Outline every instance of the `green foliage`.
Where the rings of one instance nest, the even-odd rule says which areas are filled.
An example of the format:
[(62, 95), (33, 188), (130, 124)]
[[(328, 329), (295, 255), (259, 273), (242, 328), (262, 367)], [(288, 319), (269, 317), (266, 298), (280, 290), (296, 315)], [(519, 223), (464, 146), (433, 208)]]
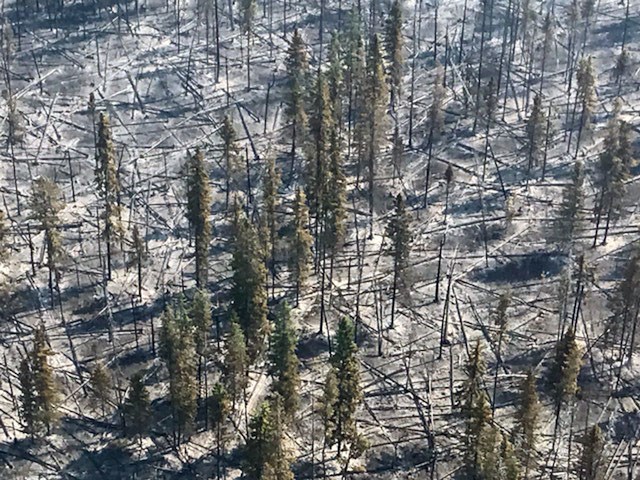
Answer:
[(596, 104), (595, 81), (595, 76), (591, 56), (585, 58), (581, 58), (578, 64), (578, 68), (576, 74), (577, 87), (576, 98), (580, 104), (582, 109), (581, 118), (581, 124), (583, 128), (590, 128), (591, 120)]
[(202, 356), (206, 356), (210, 330), (212, 325), (211, 305), (209, 297), (205, 291), (197, 290), (194, 295), (191, 311), (191, 316), (193, 321), (194, 331), (195, 350), (198, 355)]
[(139, 268), (141, 267), (146, 255), (144, 242), (141, 236), (137, 225), (134, 225), (132, 231), (132, 239), (131, 239), (134, 251), (132, 257), (130, 265)]
[(626, 263), (622, 280), (617, 284), (613, 294), (610, 298), (609, 303), (609, 307), (613, 315), (609, 324), (607, 334), (609, 341), (622, 344), (627, 339), (623, 338), (617, 339), (621, 336), (624, 336), (633, 330), (633, 324), (637, 319), (640, 312), (640, 303), (638, 300), (640, 297), (640, 249), (636, 248), (630, 256), (630, 260)]
[(471, 418), (477, 410), (481, 398), (486, 396), (483, 387), (483, 376), (487, 370), (481, 343), (477, 341), (474, 346), (465, 368), (466, 377), (460, 393), (460, 402), (463, 414), (468, 418)]
[(216, 430), (219, 428), (223, 427), (227, 417), (231, 412), (231, 407), (229, 395), (225, 387), (222, 383), (216, 383), (213, 388), (209, 400), (209, 414), (212, 428)]
[(346, 211), (345, 207), (346, 199), (346, 180), (342, 161), (341, 144), (338, 131), (335, 127), (331, 133), (330, 156), (330, 161), (328, 175), (328, 182), (326, 194), (324, 198), (324, 225), (323, 240), (325, 245), (333, 256), (338, 251), (342, 244), (346, 230), (345, 222), (346, 218)]
[(536, 434), (541, 408), (536, 387), (536, 377), (532, 370), (529, 370), (520, 387), (520, 400), (516, 416), (516, 437), (519, 455), (526, 474), (532, 466), (532, 452), (534, 452), (536, 447)]
[(500, 478), (504, 480), (518, 480), (521, 476), (521, 466), (514, 451), (513, 444), (503, 435), (501, 447), (501, 467), (499, 470)]
[(291, 325), (289, 306), (284, 302), (280, 308), (276, 320), (276, 324), (271, 339), (270, 366), (269, 371), (274, 379), (272, 390), (283, 398), (283, 414), (287, 420), (291, 420), (294, 416), (298, 406), (298, 392), (300, 384), (299, 371), (299, 361), (295, 351), (297, 340), (296, 335)]
[(542, 104), (542, 98), (538, 93), (534, 98), (533, 106), (531, 111), (531, 115), (527, 121), (526, 129), (527, 135), (529, 163), (529, 170), (532, 165), (538, 165), (542, 154), (546, 138), (546, 116)]
[(576, 342), (574, 329), (569, 328), (564, 334), (556, 346), (555, 356), (549, 372), (548, 379), (556, 409), (559, 409), (563, 403), (570, 402), (575, 396), (578, 391), (577, 379), (582, 363), (582, 353)]
[(585, 176), (583, 163), (579, 160), (575, 161), (571, 182), (563, 189), (562, 198), (557, 215), (554, 221), (553, 227), (552, 238), (556, 239), (560, 245), (566, 248), (571, 246), (577, 233), (581, 229), (584, 204), (584, 191), (583, 189)]
[(321, 222), (323, 217), (322, 207), (328, 186), (328, 169), (331, 147), (332, 133), (335, 127), (334, 122), (333, 103), (330, 97), (329, 87), (324, 74), (320, 73), (317, 80), (315, 97), (310, 124), (310, 135), (312, 139), (308, 151), (307, 167), (306, 192), (311, 207), (311, 211), (317, 222)]
[[(340, 320), (335, 338), (335, 351), (330, 359), (331, 367), (331, 374), (335, 379), (335, 387), (337, 394), (331, 407), (325, 405), (326, 412), (330, 412), (332, 417), (326, 420), (325, 432), (330, 434), (326, 439), (328, 446), (337, 443), (339, 451), (344, 444), (353, 445), (358, 439), (356, 424), (356, 411), (363, 398), (362, 389), (360, 383), (360, 374), (357, 356), (357, 347), (353, 340), (354, 336), (354, 325), (347, 316)], [(329, 397), (324, 401), (331, 400), (333, 388), (332, 384), (333, 380), (329, 375), (325, 385), (325, 394)]]
[(289, 90), (288, 101), (289, 107), (288, 114), (292, 119), (295, 116), (296, 108), (302, 106), (304, 99), (308, 81), (309, 67), (307, 47), (298, 29), (295, 29), (290, 42), (285, 63), (287, 73)]
[(36, 401), (35, 382), (29, 357), (24, 357), (20, 363), (19, 373), (20, 391), (21, 392), (20, 399), (21, 403), (19, 411), (20, 417), (26, 433), (33, 436), (38, 432), (38, 406)]
[(246, 337), (250, 360), (255, 360), (263, 350), (265, 338), (269, 331), (269, 324), (267, 320), (267, 295), (265, 283), (267, 272), (264, 262), (263, 246), (258, 237), (255, 227), (251, 224), (242, 210), (236, 205), (234, 221), (231, 267), (233, 271), (231, 295), (233, 307)]
[(326, 74), (330, 97), (333, 101), (332, 109), (333, 113), (333, 124), (337, 125), (341, 124), (343, 111), (342, 102), (344, 94), (344, 68), (342, 56), (343, 54), (341, 42), (341, 35), (335, 32), (331, 38), (328, 56), (328, 68)]
[(394, 0), (391, 6), (386, 24), (385, 39), (387, 54), (389, 58), (389, 72), (392, 102), (395, 104), (399, 103), (399, 98), (401, 94), (401, 86), (404, 63), (402, 27), (403, 18), (402, 17), (402, 8), (400, 0)]
[(507, 438), (503, 436), (496, 426), (489, 425), (484, 428), (482, 435), (482, 440), (478, 446), (479, 450), (477, 470), (472, 478), (481, 478), (495, 480), (518, 480), (520, 477), (520, 467), (511, 444)]
[(633, 151), (631, 146), (630, 129), (629, 125), (620, 119), (621, 102), (617, 100), (614, 109), (614, 113), (607, 125), (606, 135), (604, 141), (604, 149), (599, 158), (597, 185), (600, 191), (600, 203), (599, 208), (603, 209), (610, 218), (615, 219), (619, 216), (626, 191), (625, 183), (630, 176), (630, 169), (634, 166)]
[(99, 402), (104, 413), (105, 406), (107, 405), (110, 400), (111, 396), (112, 383), (109, 371), (102, 362), (98, 361), (92, 370), (90, 376), (90, 383), (92, 390), (92, 394), (95, 400)]
[(223, 120), (219, 134), (222, 141), (223, 159), (226, 185), (225, 192), (225, 202), (226, 208), (228, 208), (230, 195), (232, 186), (237, 180), (242, 168), (240, 154), (240, 150), (238, 144), (238, 137), (232, 120), (230, 116), (226, 115)]
[(339, 396), (336, 374), (335, 370), (333, 368), (328, 371), (326, 376), (323, 389), (323, 393), (318, 411), (322, 421), (324, 429), (324, 440), (326, 444), (332, 441), (336, 434), (336, 427), (335, 406), (338, 400), (338, 394)]
[(274, 262), (273, 254), (273, 250), (277, 241), (277, 235), (278, 227), (276, 214), (276, 210), (278, 203), (278, 190), (281, 181), (280, 176), (276, 168), (275, 160), (271, 155), (266, 162), (266, 169), (263, 181), (263, 207), (264, 221), (268, 234), (267, 238), (269, 244), (268, 248), (264, 249), (269, 263)]
[(483, 95), (483, 105), (486, 123), (488, 128), (491, 124), (494, 119), (495, 113), (497, 108), (497, 104), (496, 87), (494, 77), (491, 77), (487, 84), (484, 88)]
[[(384, 64), (380, 46), (380, 40), (378, 34), (374, 34), (370, 39), (366, 63), (366, 87), (364, 91), (365, 109), (365, 114), (363, 119), (367, 128), (366, 141), (366, 149), (368, 162), (369, 188), (372, 191), (375, 174), (375, 158), (379, 152), (381, 144), (384, 138), (385, 128), (385, 119), (388, 92), (384, 70)], [(372, 199), (370, 191), (370, 204)]]
[(365, 61), (364, 44), (362, 34), (362, 20), (355, 5), (351, 11), (348, 18), (345, 37), (345, 64), (346, 68), (345, 73), (345, 86), (348, 91), (352, 92), (361, 88), (365, 72)]
[(587, 433), (583, 440), (583, 447), (579, 467), (579, 478), (582, 480), (602, 480), (605, 476), (607, 465), (604, 453), (604, 440), (602, 432), (598, 425), (594, 425)]
[(491, 418), (491, 410), (487, 396), (484, 391), (480, 391), (473, 398), (473, 402), (464, 409), (466, 420), (465, 443), (465, 460), (466, 466), (471, 475), (471, 478), (482, 478), (480, 476), (485, 469), (490, 470), (491, 466), (486, 464), (490, 461), (489, 456), (494, 452), (496, 439), (494, 436), (496, 433), (490, 424)]
[(274, 394), (269, 401), (263, 402), (256, 413), (251, 419), (249, 425), (249, 432), (244, 450), (244, 464), (243, 471), (247, 479), (256, 480), (294, 480), (291, 470), (291, 458), (284, 445), (283, 414), (282, 399), (278, 394)]
[(503, 336), (506, 332), (508, 320), (507, 312), (511, 304), (511, 291), (506, 291), (500, 295), (497, 307), (494, 315), (495, 317), (495, 324), (498, 328), (499, 346), (502, 342)]
[(230, 329), (226, 341), (226, 353), (224, 357), (223, 376), (226, 388), (234, 404), (238, 400), (243, 396), (247, 383), (247, 370), (249, 362), (244, 334), (238, 322), (238, 315), (232, 310), (230, 321)]
[(350, 142), (354, 151), (359, 169), (363, 166), (366, 158), (368, 127), (366, 90), (367, 86), (365, 64), (365, 51), (361, 28), (361, 19), (355, 6), (349, 16), (346, 38), (345, 67), (345, 89), (348, 93), (349, 102), (348, 109), (348, 119), (352, 128)]
[(223, 384), (218, 382), (214, 386), (212, 390), (211, 395), (208, 400), (209, 404), (209, 417), (211, 421), (211, 428), (215, 431), (216, 439), (216, 462), (217, 466), (216, 478), (221, 478), (221, 462), (222, 452), (226, 439), (226, 435), (227, 431), (226, 426), (228, 417), (232, 411), (232, 407), (229, 395)]
[(39, 177), (34, 180), (32, 187), (32, 193), (30, 199), (30, 204), (32, 211), (32, 217), (40, 224), (40, 228), (44, 231), (47, 250), (47, 264), (54, 277), (59, 281), (59, 264), (64, 254), (63, 252), (61, 238), (59, 228), (59, 213), (64, 207), (58, 186), (50, 179), (43, 177)]
[(58, 418), (57, 404), (59, 395), (52, 368), (49, 364), (48, 358), (52, 353), (49, 347), (44, 325), (42, 324), (34, 330), (33, 348), (22, 361), (20, 365), (20, 375), (21, 403), (20, 414), (27, 433), (33, 435), (40, 433), (44, 427), (48, 434)]
[(407, 267), (412, 239), (410, 227), (410, 217), (406, 209), (405, 203), (401, 194), (398, 194), (395, 200), (395, 210), (393, 214), (390, 218), (386, 230), (386, 234), (391, 243), (389, 253), (392, 257), (394, 261), (394, 270), (399, 273), (404, 272)]
[(137, 373), (131, 377), (128, 391), (128, 395), (124, 403), (123, 408), (126, 425), (126, 433), (131, 436), (141, 436), (147, 432), (151, 420), (150, 399), (149, 394), (144, 384), (142, 373)]
[(209, 178), (203, 154), (200, 149), (196, 149), (195, 153), (189, 160), (187, 167), (187, 218), (194, 233), (195, 241), (195, 257), (196, 261), (195, 274), (197, 288), (203, 288), (207, 285), (208, 271), (208, 259), (209, 245), (211, 238), (210, 210), (211, 206), (211, 190), (209, 184)]
[(170, 388), (170, 398), (176, 430), (178, 439), (183, 432), (191, 430), (196, 413), (197, 403), (196, 370), (194, 336), (194, 330), (181, 301), (175, 309), (168, 308), (163, 317), (163, 323), (161, 333), (161, 355), (165, 361), (169, 372)]
[(284, 424), (284, 420), (283, 399), (277, 394), (273, 394), (269, 400), (271, 405), (270, 413), (272, 418), (273, 430), (272, 439), (267, 449), (270, 453), (264, 466), (262, 480), (294, 480), (294, 475), (291, 469), (292, 458), (284, 443), (285, 437), (283, 428)]
[(305, 107), (306, 95), (308, 87), (309, 65), (307, 51), (307, 47), (299, 31), (295, 29), (290, 42), (285, 63), (287, 74), (287, 91), (285, 97), (285, 113), (287, 117), (291, 122), (292, 129), (291, 134), (293, 146), (292, 150), (294, 155), (296, 145), (301, 145), (305, 143), (306, 139), (306, 133), (308, 120)]
[(48, 434), (58, 418), (57, 405), (59, 394), (52, 368), (49, 364), (48, 358), (52, 353), (49, 347), (44, 325), (42, 324), (34, 330), (33, 347), (21, 361), (19, 370), (20, 396), (21, 404), (19, 410), (20, 417), (26, 432), (32, 436), (40, 434), (44, 428)]
[(123, 229), (121, 221), (121, 209), (119, 203), (119, 197), (121, 189), (116, 162), (109, 117), (105, 113), (101, 113), (99, 119), (97, 144), (96, 145), (96, 166), (95, 175), (98, 195), (104, 200), (105, 208), (105, 235), (107, 242), (111, 242), (113, 238), (123, 235)]
[(290, 264), (292, 272), (292, 276), (296, 286), (296, 295), (298, 295), (309, 275), (309, 267), (312, 256), (311, 253), (312, 237), (308, 230), (309, 218), (305, 195), (302, 190), (298, 188), (296, 192), (296, 196), (294, 204), (294, 215), (290, 241)]

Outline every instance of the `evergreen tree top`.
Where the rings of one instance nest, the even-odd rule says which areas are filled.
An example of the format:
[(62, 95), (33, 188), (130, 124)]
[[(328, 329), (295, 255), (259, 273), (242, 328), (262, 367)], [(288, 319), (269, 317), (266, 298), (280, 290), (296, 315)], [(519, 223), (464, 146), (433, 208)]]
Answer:
[(345, 316), (339, 321), (338, 328), (335, 338), (336, 346), (331, 361), (334, 366), (338, 368), (346, 362), (353, 361), (358, 349), (354, 341), (354, 325), (352, 321), (349, 317)]

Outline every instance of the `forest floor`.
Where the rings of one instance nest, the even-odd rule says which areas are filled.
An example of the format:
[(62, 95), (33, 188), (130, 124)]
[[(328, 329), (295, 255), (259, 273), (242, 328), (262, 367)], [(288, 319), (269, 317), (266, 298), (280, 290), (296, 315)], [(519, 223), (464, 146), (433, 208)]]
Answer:
[[(231, 29), (228, 4), (220, 3), (220, 70), (195, 1), (168, 3), (145, 1), (139, 4), (104, 2), (97, 13), (89, 4), (68, 3), (63, 19), (48, 21), (44, 12), (13, 23), (17, 43), (10, 68), (11, 85), (25, 129), (24, 142), (15, 148), (15, 176), (10, 148), (2, 150), (2, 197), (11, 228), (12, 250), (2, 268), (6, 293), (1, 315), (0, 476), (7, 479), (40, 478), (212, 478), (215, 467), (213, 432), (197, 431), (179, 448), (172, 447), (167, 372), (151, 350), (152, 331), (156, 337), (164, 304), (169, 298), (193, 287), (194, 255), (185, 214), (185, 193), (182, 170), (188, 153), (198, 146), (204, 148), (214, 193), (210, 285), (217, 321), (224, 326), (230, 281), (229, 226), (217, 130), (225, 113), (234, 117), (251, 175), (236, 182), (256, 207), (265, 156), (276, 155), (283, 176), (281, 220), (288, 222), (294, 187), (303, 180), (289, 175), (288, 136), (283, 111), (286, 41), (296, 25), (312, 48), (312, 67), (317, 68), (319, 3), (282, 2), (259, 4), (250, 56), (251, 86), (247, 90), (246, 41), (237, 24)], [(371, 443), (365, 457), (350, 461), (347, 473), (364, 478), (425, 478), (431, 462), (428, 445), (436, 442), (436, 479), (456, 475), (463, 429), (456, 398), (469, 350), (477, 338), (486, 340), (488, 390), (495, 405), (495, 422), (507, 431), (512, 425), (519, 383), (528, 367), (534, 368), (541, 390), (559, 332), (559, 289), (564, 269), (576, 269), (549, 240), (549, 229), (576, 157), (584, 160), (587, 172), (586, 207), (592, 208), (596, 193), (593, 181), (605, 125), (618, 89), (610, 74), (620, 44), (626, 5), (600, 0), (582, 51), (592, 56), (597, 74), (598, 106), (592, 130), (567, 149), (566, 117), (573, 104), (565, 86), (567, 2), (554, 3), (559, 25), (547, 64), (543, 98), (552, 115), (544, 179), (541, 164), (528, 173), (524, 126), (541, 79), (528, 75), (528, 64), (517, 44), (506, 103), (485, 144), (484, 127), (472, 132), (473, 114), (464, 115), (464, 89), (471, 93), (470, 112), (474, 107), (475, 80), (464, 83), (456, 48), (446, 71), (446, 132), (433, 147), (426, 204), (427, 118), (436, 69), (433, 61), (434, 5), (404, 3), (407, 65), (398, 125), (405, 139), (408, 131), (410, 68), (415, 61), (415, 102), (412, 147), (406, 148), (396, 176), (389, 147), (379, 156), (374, 216), (369, 218), (366, 189), (349, 164), (349, 226), (346, 247), (338, 256), (325, 300), (330, 333), (343, 314), (356, 320), (365, 398), (358, 426)], [(639, 170), (628, 183), (623, 217), (611, 225), (607, 243), (591, 248), (595, 226), (590, 221), (582, 232), (585, 262), (596, 274), (586, 282), (576, 333), (586, 356), (580, 376), (581, 396), (571, 413), (562, 414), (560, 429), (579, 438), (586, 427), (598, 421), (609, 439), (607, 479), (640, 476), (639, 356), (621, 363), (601, 341), (609, 296), (639, 236)], [(301, 338), (298, 352), (302, 361), (302, 405), (289, 436), (297, 479), (319, 475), (322, 427), (313, 413), (326, 371), (331, 335), (319, 334), (321, 270), (314, 275), (293, 313)], [(148, 251), (141, 299), (137, 294), (136, 271), (128, 266), (131, 244), (126, 239), (114, 256), (114, 277), (105, 282), (95, 183), (95, 117), (89, 106), (89, 93), (95, 94), (96, 111), (110, 114), (118, 159), (126, 232), (138, 225)], [(19, 423), (17, 367), (38, 323), (44, 321), (54, 354), (51, 359), (63, 390), (61, 425), (50, 436), (31, 443)], [(42, 236), (31, 219), (28, 201), (32, 179), (42, 175), (53, 177), (65, 196), (63, 239), (65, 251), (60, 306), (52, 309)], [(385, 227), (396, 193), (404, 194), (414, 220), (411, 264), (402, 288), (393, 329), (389, 328), (392, 263), (386, 252)], [(139, 442), (122, 439), (116, 406), (130, 375), (142, 368), (154, 406), (153, 436)], [(575, 452), (569, 458), (570, 435), (561, 435), (552, 456), (549, 452), (556, 416), (546, 395), (538, 456), (538, 470), (574, 477)], [(118, 378), (113, 407), (104, 415), (86, 394), (89, 370), (101, 358)], [(461, 0), (442, 0), (438, 10), (438, 50), (460, 43), (463, 9)], [(492, 32), (487, 41), (485, 78), (497, 73), (506, 1), (496, 1)], [(639, 79), (633, 74), (622, 86), (623, 117), (639, 132)], [(493, 315), (499, 296), (509, 290), (514, 297), (504, 341), (499, 352)], [(252, 367), (247, 406), (251, 413), (264, 397), (269, 383), (263, 361)], [(327, 2), (324, 38), (325, 55), (330, 36), (347, 17), (336, 2)], [(638, 55), (640, 2), (630, 2), (629, 52)], [(479, 34), (474, 28), (477, 4), (469, 2), (464, 49), (476, 52)], [(276, 298), (291, 297), (293, 290), (282, 260), (275, 288)], [(234, 418), (235, 441), (227, 447), (232, 451), (247, 431), (243, 409)], [(444, 171), (450, 164), (455, 172), (446, 207)], [(218, 376), (219, 351), (207, 367), (210, 386)], [(336, 477), (342, 474), (333, 449), (325, 453)], [(231, 478), (240, 474), (233, 452), (226, 460)], [(6, 103), (2, 104), (2, 128), (6, 130)], [(419, 23), (414, 50), (413, 20)], [(282, 241), (277, 248), (283, 260), (286, 247)], [(504, 209), (508, 196), (513, 216)]]

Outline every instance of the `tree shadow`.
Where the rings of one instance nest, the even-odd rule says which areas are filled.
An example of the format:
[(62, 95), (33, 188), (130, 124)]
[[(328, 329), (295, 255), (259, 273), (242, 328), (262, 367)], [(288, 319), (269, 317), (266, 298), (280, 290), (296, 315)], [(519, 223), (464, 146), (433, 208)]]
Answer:
[(543, 251), (539, 251), (526, 256), (518, 257), (512, 257), (505, 260), (498, 259), (499, 264), (490, 268), (475, 272), (473, 276), (475, 279), (493, 283), (524, 281), (539, 279), (545, 277), (557, 275), (562, 269), (563, 262), (556, 254)]

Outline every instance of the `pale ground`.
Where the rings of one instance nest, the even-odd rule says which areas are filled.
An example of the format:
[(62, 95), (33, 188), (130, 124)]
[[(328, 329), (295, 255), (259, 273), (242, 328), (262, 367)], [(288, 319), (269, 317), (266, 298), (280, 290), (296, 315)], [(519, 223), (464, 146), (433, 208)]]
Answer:
[[(44, 13), (24, 25), (21, 46), (12, 63), (12, 84), (25, 125), (25, 144), (16, 149), (21, 212), (18, 216), (10, 153), (3, 151), (3, 196), (11, 222), (13, 249), (1, 272), (15, 293), (3, 310), (1, 416), (0, 470), (5, 478), (210, 478), (215, 471), (213, 436), (200, 431), (177, 451), (170, 446), (167, 371), (149, 352), (150, 322), (159, 330), (164, 293), (175, 294), (192, 287), (193, 259), (184, 212), (184, 192), (181, 169), (189, 149), (204, 147), (214, 188), (211, 288), (216, 315), (224, 322), (229, 284), (228, 232), (217, 129), (223, 114), (232, 114), (252, 168), (252, 193), (257, 195), (263, 168), (246, 139), (249, 133), (260, 157), (286, 153), (288, 142), (282, 112), (285, 42), (282, 35), (283, 3), (274, 3), (273, 34), (259, 4), (252, 50), (252, 89), (246, 92), (245, 39), (230, 29), (225, 2), (220, 2), (222, 70), (217, 84), (213, 43), (207, 56), (203, 23), (196, 22), (194, 2), (180, 2), (180, 36), (173, 4), (168, 9), (161, 3), (145, 3), (141, 15), (112, 6), (98, 18), (74, 4), (66, 7), (73, 15), (56, 29), (49, 31)], [(368, 240), (366, 191), (359, 192), (351, 175), (348, 244), (337, 260), (328, 310), (332, 330), (341, 314), (355, 315), (359, 303), (362, 376), (366, 394), (359, 427), (372, 444), (365, 457), (349, 464), (375, 478), (426, 478), (428, 429), (433, 431), (438, 452), (436, 478), (445, 478), (458, 467), (462, 422), (452, 405), (451, 384), (457, 390), (468, 348), (476, 338), (485, 338), (490, 394), (495, 370), (495, 330), (491, 316), (499, 294), (510, 288), (514, 300), (502, 354), (495, 422), (510, 429), (518, 383), (529, 366), (543, 379), (558, 331), (557, 295), (562, 259), (546, 254), (549, 222), (570, 172), (574, 149), (567, 155), (563, 129), (567, 97), (563, 76), (566, 58), (565, 5), (555, 5), (562, 22), (546, 68), (544, 104), (553, 108), (553, 132), (545, 181), (540, 181), (540, 166), (527, 186), (523, 99), (526, 68), (517, 49), (507, 112), (492, 130), (490, 143), (507, 190), (515, 197), (516, 218), (505, 230), (503, 198), (493, 159), (488, 159), (486, 183), (480, 181), (485, 133), (470, 134), (473, 120), (461, 117), (461, 69), (448, 66), (446, 133), (433, 150), (428, 212), (422, 208), (426, 160), (427, 115), (434, 72), (432, 59), (433, 6), (422, 4), (420, 48), (416, 64), (415, 150), (405, 152), (401, 179), (392, 179), (389, 154), (381, 155), (373, 238)], [(635, 176), (629, 185), (625, 216), (613, 226), (607, 245), (585, 250), (588, 264), (596, 268), (595, 282), (588, 284), (577, 333), (586, 353), (580, 381), (584, 398), (576, 406), (573, 435), (578, 438), (586, 426), (598, 420), (608, 438), (608, 479), (638, 476), (638, 361), (623, 366), (616, 396), (609, 394), (620, 366), (594, 341), (602, 332), (607, 297), (629, 256), (628, 243), (638, 240), (638, 188)], [(108, 301), (104, 302), (102, 270), (98, 261), (93, 136), (88, 101), (90, 91), (95, 93), (97, 109), (110, 114), (119, 161), (126, 228), (138, 223), (149, 249), (142, 300), (136, 300), (136, 272), (125, 268), (124, 255), (116, 252), (114, 278), (105, 285)], [(18, 424), (16, 368), (35, 324), (44, 320), (55, 355), (51, 358), (64, 393), (62, 425), (49, 437), (34, 445), (26, 442)], [(289, 435), (299, 477), (311, 476), (310, 462), (320, 462), (320, 424), (312, 415), (312, 397), (318, 398), (328, 359), (326, 338), (317, 336), (319, 313), (318, 278), (313, 278), (294, 313), (301, 335), (303, 398), (298, 421)], [(144, 438), (141, 445), (121, 439), (115, 409), (103, 416), (82, 391), (96, 357), (104, 360), (124, 382), (131, 373), (143, 368), (155, 409), (154, 440)], [(62, 285), (65, 324), (58, 309), (51, 311), (46, 268), (40, 265), (32, 276), (27, 236), (30, 232), (37, 264), (43, 258), (43, 237), (30, 220), (27, 205), (31, 177), (54, 176), (66, 199), (63, 236), (67, 254)], [(584, 135), (581, 152), (589, 172), (587, 208), (594, 206), (593, 173), (604, 127), (616, 90), (609, 73), (622, 38), (623, 5), (601, 1), (586, 46), (598, 73), (598, 108), (593, 135)], [(403, 192), (415, 218), (411, 266), (393, 330), (389, 330), (391, 264), (384, 254), (384, 229), (393, 194)], [(319, 4), (290, 4), (286, 24), (297, 23), (318, 56), (317, 28)], [(458, 45), (463, 2), (443, 0), (439, 10), (439, 52), (444, 53), (446, 23), (452, 45)], [(265, 395), (269, 382), (262, 363), (253, 367), (248, 404), (252, 411)], [(556, 475), (575, 477), (575, 471), (567, 471), (569, 412), (562, 416), (563, 439), (557, 445)], [(638, 131), (636, 77), (623, 86), (624, 115)], [(548, 452), (553, 426), (552, 408), (545, 408), (541, 430), (540, 465), (551, 466)], [(500, 56), (502, 15), (496, 15), (486, 54), (495, 60)], [(455, 167), (447, 221), (444, 225), (444, 172), (448, 161)], [(631, 2), (630, 53), (637, 56), (639, 3)], [(439, 303), (433, 303), (439, 242), (445, 231)], [(410, 50), (415, 6), (406, 3), (406, 43)], [(337, 26), (336, 4), (330, 3), (324, 43)], [(281, 190), (286, 197), (282, 220), (288, 222), (293, 187), (289, 183)], [(291, 293), (288, 277), (281, 267), (276, 295)], [(447, 311), (449, 345), (440, 349), (440, 328)], [(483, 242), (481, 201), (489, 235), (487, 266)], [(383, 326), (383, 357), (377, 357), (377, 317)], [(479, 34), (471, 41), (472, 21), (469, 17), (465, 33), (468, 48), (479, 45)], [(81, 378), (69, 353), (69, 337), (77, 349)], [(239, 440), (245, 432), (243, 412), (234, 418)], [(209, 385), (218, 377), (217, 356), (210, 362)], [(144, 331), (135, 349), (133, 314)], [(408, 105), (400, 111), (400, 129), (406, 135)], [(410, 55), (403, 89), (406, 100), (410, 88)], [(273, 77), (265, 135), (265, 97)], [(113, 316), (114, 342), (108, 343), (108, 317)], [(585, 246), (590, 246), (593, 223), (584, 230)], [(230, 476), (239, 475), (236, 457), (231, 456)], [(283, 157), (279, 163), (288, 181), (289, 161)], [(362, 265), (357, 265), (356, 252), (364, 250)], [(573, 445), (571, 469), (575, 467), (577, 446)], [(495, 70), (487, 59), (486, 78)], [(506, 1), (495, 5), (503, 13)]]

